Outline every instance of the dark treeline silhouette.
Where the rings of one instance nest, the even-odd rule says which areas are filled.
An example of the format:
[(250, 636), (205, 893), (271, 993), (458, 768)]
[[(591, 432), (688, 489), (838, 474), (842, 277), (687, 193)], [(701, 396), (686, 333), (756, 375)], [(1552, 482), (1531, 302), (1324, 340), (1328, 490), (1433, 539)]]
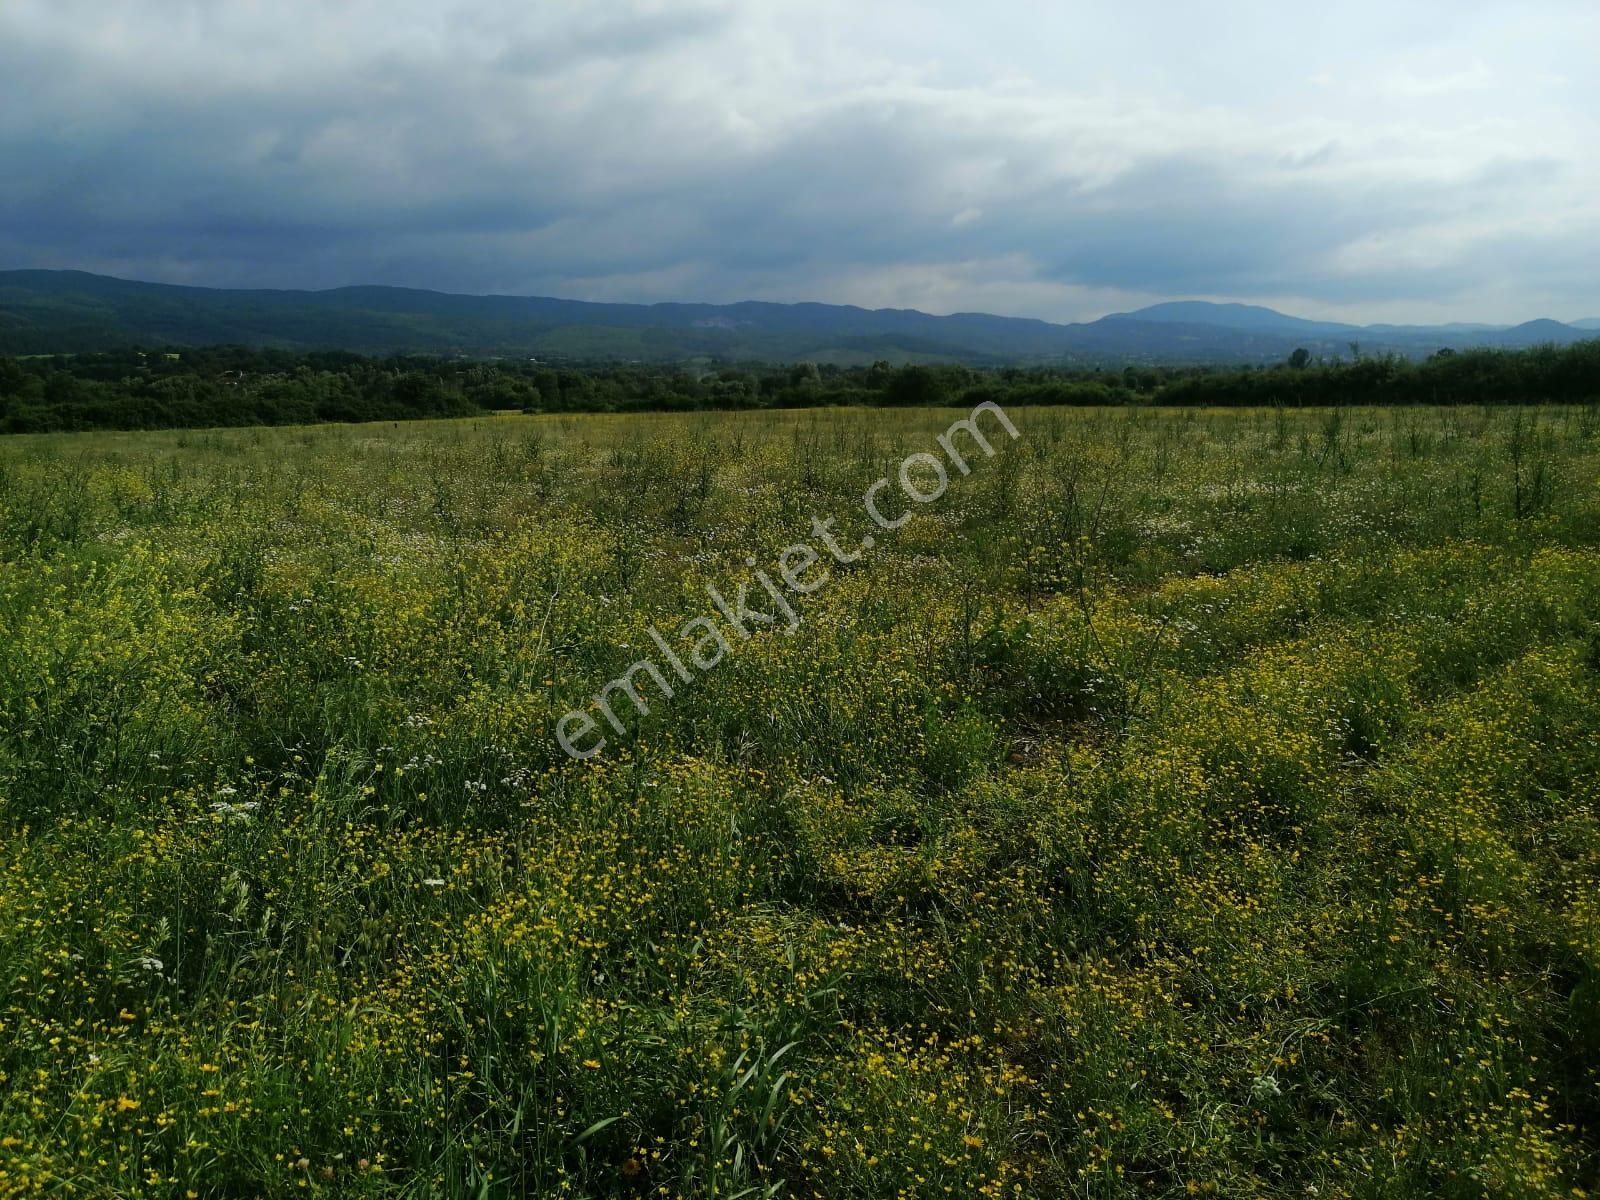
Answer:
[(1118, 371), (1033, 367), (979, 369), (947, 365), (841, 367), (826, 365), (625, 366), (412, 357), (373, 359), (340, 352), (303, 353), (231, 347), (0, 359), (0, 432), (131, 429), (349, 422), (459, 416), (506, 410), (535, 412), (793, 408), (829, 405), (905, 406), (974, 405), (986, 400), (1023, 405), (1326, 406), (1362, 404), (1515, 404), (1600, 401), (1600, 339), (1566, 347), (1442, 352), (1421, 363), (1391, 356), (1319, 363), (1297, 353), (1290, 365), (1244, 369), (1133, 367)]

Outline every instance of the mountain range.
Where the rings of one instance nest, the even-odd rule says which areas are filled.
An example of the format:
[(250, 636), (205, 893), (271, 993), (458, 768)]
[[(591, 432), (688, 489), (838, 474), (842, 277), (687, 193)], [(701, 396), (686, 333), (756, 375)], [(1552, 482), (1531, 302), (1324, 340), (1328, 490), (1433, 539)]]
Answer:
[(0, 271), (0, 354), (49, 354), (122, 348), (233, 343), (296, 350), (337, 349), (369, 354), (407, 353), (654, 362), (699, 359), (856, 364), (880, 360), (984, 364), (1058, 362), (1080, 365), (1273, 362), (1302, 347), (1319, 356), (1386, 353), (1421, 357), (1439, 350), (1574, 343), (1600, 334), (1600, 317), (1567, 323), (1541, 319), (1518, 325), (1362, 326), (1302, 319), (1257, 306), (1179, 300), (1075, 325), (966, 312), (941, 317), (916, 311), (808, 303), (652, 304), (597, 303), (538, 297), (454, 294), (384, 286), (358, 286), (316, 291), (214, 289), (133, 281), (75, 271)]

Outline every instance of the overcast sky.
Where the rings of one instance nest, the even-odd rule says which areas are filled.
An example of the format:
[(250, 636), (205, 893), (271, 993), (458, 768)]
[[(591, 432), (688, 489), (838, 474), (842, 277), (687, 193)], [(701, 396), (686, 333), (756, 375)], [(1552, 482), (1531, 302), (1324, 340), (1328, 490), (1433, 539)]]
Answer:
[(462, 4), (384, 0), (0, 0), (0, 266), (74, 267), (138, 278), (222, 286), (322, 287), (362, 283), (619, 300), (810, 300), (1079, 320), (1169, 297), (1247, 300), (1309, 315), (1370, 322), (1600, 317), (1600, 6), (1593, 0), (1353, 0), (1306, 7), (1262, 0), (1118, 0), (1114, 3), (892, 0), (483, 0)]

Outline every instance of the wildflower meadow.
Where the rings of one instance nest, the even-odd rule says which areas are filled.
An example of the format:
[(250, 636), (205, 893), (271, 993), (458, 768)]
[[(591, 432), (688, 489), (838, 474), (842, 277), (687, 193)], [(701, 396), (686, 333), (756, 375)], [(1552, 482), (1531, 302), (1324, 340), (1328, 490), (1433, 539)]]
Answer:
[[(963, 409), (559, 415), (197, 432), (31, 434), (0, 442), (0, 1197), (335, 1197), (1584, 1197), (1600, 1189), (1600, 411), (1593, 407), (1199, 409), (1006, 407), (1018, 434), (943, 465), (936, 502), (906, 500), (902, 464), (927, 460)], [(828, 577), (685, 681), (658, 648), (758, 565), (776, 588), (798, 542)], [(645, 705), (593, 702), (644, 658), (678, 689)], [(605, 746), (577, 758), (557, 727), (577, 712)]]

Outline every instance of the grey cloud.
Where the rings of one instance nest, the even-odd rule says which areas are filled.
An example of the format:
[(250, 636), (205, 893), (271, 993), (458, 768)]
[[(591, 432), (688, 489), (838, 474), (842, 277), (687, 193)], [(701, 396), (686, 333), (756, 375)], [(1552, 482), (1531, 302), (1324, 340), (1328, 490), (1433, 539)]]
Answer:
[[(1491, 98), (1439, 100), (1453, 77), (1438, 72), (1413, 105), (1299, 87), (1300, 108), (1280, 112), (1294, 76), (1275, 74), (1252, 108), (1233, 77), (1209, 101), (1198, 78), (1183, 99), (1030, 73), (979, 76), (963, 63), (1004, 61), (1000, 34), (975, 57), (953, 39), (937, 72), (927, 65), (928, 44), (902, 51), (906, 13), (889, 3), (878, 16), (842, 6), (653, 4), (538, 7), (477, 3), (434, 18), (407, 4), (336, 9), (344, 23), (306, 49), (302, 73), (284, 44), (246, 51), (152, 36), (125, 49), (74, 29), (83, 14), (26, 0), (16, 8), (26, 36), (0, 41), (0, 74), (14, 101), (0, 110), (0, 265), (74, 266), (189, 282), (298, 287), (377, 281), (467, 291), (536, 291), (642, 299), (829, 299), (889, 287), (897, 304), (934, 306), (916, 290), (936, 278), (947, 307), (980, 308), (962, 296), (1022, 296), (1035, 316), (1076, 319), (1098, 295), (1285, 297), (1359, 316), (1362, 306), (1459, 304), (1462, 319), (1529, 315), (1472, 308), (1491, 282), (1498, 304), (1592, 310), (1594, 223), (1583, 216), (1596, 173), (1584, 155), (1594, 84), (1541, 83), (1515, 105)], [(1531, 7), (1552, 20), (1575, 10), (1551, 0)], [(917, 37), (957, 39), (952, 26), (930, 23)], [(998, 2), (994, 29), (1027, 15)], [(1533, 65), (1504, 60), (1494, 70), (1533, 75)], [(1496, 54), (1492, 32), (1473, 53)]]
[(639, 57), (659, 51), (670, 44), (704, 38), (726, 27), (733, 15), (728, 8), (708, 6), (671, 10), (634, 12), (621, 16), (603, 16), (583, 26), (539, 36), (518, 35), (495, 58), (496, 66), (518, 73), (544, 73), (597, 59), (613, 60)]

